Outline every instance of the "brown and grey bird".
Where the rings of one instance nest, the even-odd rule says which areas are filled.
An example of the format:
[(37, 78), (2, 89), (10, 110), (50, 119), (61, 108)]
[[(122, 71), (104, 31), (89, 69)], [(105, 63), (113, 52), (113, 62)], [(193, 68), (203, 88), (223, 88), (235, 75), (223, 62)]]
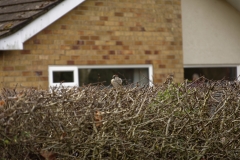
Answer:
[(165, 84), (169, 84), (167, 85), (172, 84), (174, 76), (173, 74), (170, 74), (167, 78), (165, 82), (163, 83)]
[(117, 76), (119, 75), (113, 75), (111, 82), (111, 84), (112, 84), (114, 88), (118, 88), (122, 86), (122, 79)]

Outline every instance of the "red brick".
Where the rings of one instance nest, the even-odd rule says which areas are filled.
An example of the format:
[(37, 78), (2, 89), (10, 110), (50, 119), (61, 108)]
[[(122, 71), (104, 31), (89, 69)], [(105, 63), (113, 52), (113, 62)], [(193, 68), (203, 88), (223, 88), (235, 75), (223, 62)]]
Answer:
[(84, 31), (78, 31), (78, 35), (84, 35)]
[(168, 50), (174, 50), (174, 46), (169, 46), (165, 48)]
[(33, 42), (35, 44), (41, 44), (40, 40), (36, 39), (34, 39)]
[(114, 55), (115, 53), (115, 51), (111, 50), (109, 52), (110, 55)]
[(142, 26), (141, 23), (137, 22), (136, 23), (135, 25), (138, 26)]
[(67, 61), (67, 65), (74, 65), (75, 64), (74, 61), (69, 61), (71, 60)]
[(32, 61), (32, 64), (35, 65), (42, 65), (43, 63), (44, 62), (40, 60), (39, 60)]
[(124, 51), (125, 50), (129, 50), (129, 46), (123, 46)]
[(123, 22), (119, 22), (119, 26), (124, 26), (124, 23)]
[(116, 52), (117, 55), (122, 55), (123, 53), (123, 51), (119, 50), (117, 51)]
[(124, 59), (129, 59), (129, 56), (125, 56)]
[(159, 68), (166, 68), (166, 65), (161, 64), (160, 63)]
[(41, 76), (42, 75), (42, 71), (35, 71), (35, 73), (37, 76)]
[(25, 50), (21, 51), (21, 54), (30, 54), (32, 52), (29, 50)]
[(140, 31), (146, 31), (144, 27), (140, 27)]
[(100, 20), (104, 21), (108, 21), (108, 17), (104, 16), (102, 16), (101, 15)]
[(67, 29), (67, 26), (65, 25), (61, 25), (61, 29)]
[(177, 45), (177, 43), (176, 42), (172, 42), (169, 44), (173, 45)]
[(73, 46), (72, 47), (73, 50), (77, 50), (81, 47), (75, 45)]
[(113, 40), (118, 40), (120, 38), (117, 36), (111, 36), (110, 39)]
[(105, 50), (109, 50), (110, 48), (110, 46), (102, 46), (102, 49)]
[(95, 41), (86, 41), (86, 45), (95, 45)]
[(50, 30), (46, 29), (42, 31), (44, 32), (42, 33), (47, 34), (51, 34), (53, 32)]
[(116, 41), (116, 45), (123, 45), (123, 42), (121, 41)]
[(27, 82), (32, 81), (30, 82), (34, 81), (37, 82), (38, 78), (37, 80), (37, 77), (26, 77), (26, 81), (29, 81)]
[(142, 42), (141, 41), (137, 41), (136, 40), (135, 45), (142, 45)]
[(147, 50), (146, 52), (145, 50), (145, 54), (151, 54), (151, 51)]
[(80, 40), (79, 40), (75, 42), (77, 43), (75, 44), (80, 45), (84, 45), (84, 41)]
[(89, 36), (80, 36), (80, 39), (83, 40), (89, 40)]
[(136, 13), (135, 16), (138, 17), (142, 17), (144, 15), (140, 13)]
[(168, 55), (167, 58), (170, 59), (175, 59), (175, 55)]
[(99, 50), (100, 47), (98, 46), (92, 46), (92, 49), (95, 50)]
[(107, 34), (111, 35), (115, 32), (112, 31), (107, 31)]
[(145, 60), (145, 64), (152, 64), (152, 60)]
[(93, 25), (102, 26), (104, 25), (104, 21), (91, 21), (92, 26)]
[(91, 36), (90, 39), (93, 40), (99, 40), (100, 39), (99, 36)]
[(103, 58), (104, 59), (109, 59), (109, 56), (108, 55), (104, 55)]
[(167, 5), (172, 5), (172, 1), (165, 1), (164, 3)]
[(39, 80), (42, 81), (48, 81), (48, 77), (39, 77)]
[(103, 6), (103, 2), (95, 2), (95, 6)]
[(165, 28), (158, 28), (157, 31), (161, 32), (165, 32)]
[(61, 47), (59, 47), (63, 50), (67, 50), (71, 49), (71, 46), (67, 45), (61, 45)]
[(33, 75), (31, 71), (24, 71), (23, 73), (22, 71), (22, 76), (32, 76)]
[(114, 15), (116, 16), (123, 17), (125, 15), (122, 13), (116, 12)]
[(84, 50), (90, 50), (91, 48), (91, 46), (82, 46), (81, 49)]
[(79, 59), (81, 57), (79, 56), (71, 56), (71, 59), (74, 60)]
[(132, 31), (139, 31), (139, 28), (137, 27), (130, 27), (129, 30)]
[(92, 64), (96, 64), (96, 61), (94, 60), (91, 60), (87, 61), (87, 64), (91, 65)]
[(169, 42), (166, 41), (162, 41), (162, 45), (169, 45)]
[(167, 19), (165, 20), (169, 23), (172, 23), (173, 20), (171, 19)]
[(8, 66), (4, 67), (3, 66), (3, 71), (13, 71), (14, 69), (14, 67)]
[(86, 6), (81, 6), (81, 4), (78, 8), (78, 9), (83, 10), (87, 10), (90, 9)]
[(78, 15), (84, 15), (85, 12), (83, 11), (76, 11), (75, 14)]
[(177, 18), (181, 19), (182, 18), (181, 14), (177, 14)]

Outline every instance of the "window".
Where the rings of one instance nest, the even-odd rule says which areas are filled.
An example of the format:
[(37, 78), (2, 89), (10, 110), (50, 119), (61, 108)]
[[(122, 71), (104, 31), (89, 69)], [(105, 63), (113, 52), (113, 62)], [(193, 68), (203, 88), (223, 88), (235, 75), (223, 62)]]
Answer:
[(209, 66), (203, 67), (193, 66), (191, 67), (185, 67), (184, 70), (184, 78), (189, 80), (193, 80), (192, 79), (193, 74), (198, 74), (199, 76), (203, 76), (210, 80), (219, 80), (223, 79), (232, 81), (237, 79), (238, 71), (238, 67), (236, 66)]
[(68, 82), (68, 83), (70, 82), (74, 82), (73, 71), (54, 71), (53, 74), (53, 83)]
[(78, 69), (75, 67), (69, 67), (59, 66), (57, 67), (49, 67), (49, 82), (50, 86), (59, 86), (61, 83), (66, 86), (78, 86)]
[(152, 65), (89, 65), (85, 66), (49, 66), (49, 86), (58, 86), (61, 84), (65, 86), (80, 86), (89, 84), (93, 84), (101, 83), (106, 86), (109, 86), (113, 75), (116, 74), (121, 78), (123, 79), (123, 84), (125, 85), (130, 84), (134, 84), (139, 83), (137, 84), (143, 85), (147, 84), (151, 85), (153, 72), (152, 67)]

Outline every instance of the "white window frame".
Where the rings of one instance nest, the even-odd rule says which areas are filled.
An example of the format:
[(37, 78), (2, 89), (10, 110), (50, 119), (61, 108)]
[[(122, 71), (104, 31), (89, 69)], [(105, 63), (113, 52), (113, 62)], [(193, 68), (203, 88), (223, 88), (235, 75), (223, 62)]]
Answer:
[[(72, 87), (80, 85), (78, 83), (78, 68), (75, 66), (49, 66), (49, 70), (48, 68), (49, 74), (49, 88), (50, 86), (53, 87), (57, 87), (61, 85), (64, 86), (68, 86)], [(73, 82), (68, 82), (58, 83), (54, 83), (53, 80), (53, 72), (55, 71), (73, 71)]]
[(240, 80), (240, 65), (236, 66), (237, 68), (237, 76), (239, 82)]
[[(148, 64), (142, 64), (144, 65), (138, 64), (140, 65), (65, 65), (63, 66), (51, 65), (48, 67), (49, 81), (49, 87), (58, 86), (61, 84), (61, 85), (66, 86), (79, 86), (78, 73), (78, 69), (107, 69), (118, 68), (122, 69), (127, 68), (146, 68), (148, 69), (148, 73), (149, 85), (152, 86), (153, 84), (153, 69), (152, 65)], [(73, 71), (74, 75), (74, 82), (70, 83), (53, 83), (53, 72), (56, 71)]]

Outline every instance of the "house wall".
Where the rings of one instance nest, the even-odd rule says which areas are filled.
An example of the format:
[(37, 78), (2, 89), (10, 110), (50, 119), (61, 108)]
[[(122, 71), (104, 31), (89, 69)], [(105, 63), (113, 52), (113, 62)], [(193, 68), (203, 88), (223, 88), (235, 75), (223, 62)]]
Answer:
[(155, 83), (162, 83), (170, 73), (175, 75), (175, 81), (179, 82), (183, 80), (182, 34), (181, 19), (181, 5), (180, 0), (120, 0), (104, 0), (100, 1), (96, 0), (86, 0), (86, 1), (42, 31), (24, 43), (24, 50), (20, 51), (3, 51), (0, 54), (0, 63), (2, 70), (0, 74), (3, 86), (12, 87), (17, 83), (27, 87), (37, 87), (41, 86), (44, 89), (48, 87), (48, 65), (96, 65), (119, 64), (152, 64), (154, 73), (153, 78)]
[(182, 0), (182, 8), (183, 42), (184, 64), (185, 66), (190, 65), (196, 65), (200, 66), (209, 65), (235, 65), (240, 64), (240, 53), (239, 55), (240, 47), (240, 12), (231, 5), (225, 0)]

